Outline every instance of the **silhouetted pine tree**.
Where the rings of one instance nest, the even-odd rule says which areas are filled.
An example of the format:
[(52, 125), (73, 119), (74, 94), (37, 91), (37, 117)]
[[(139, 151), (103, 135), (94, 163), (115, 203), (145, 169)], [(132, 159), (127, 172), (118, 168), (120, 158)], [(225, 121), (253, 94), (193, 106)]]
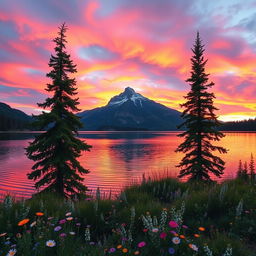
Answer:
[(27, 175), (29, 179), (38, 180), (35, 184), (36, 189), (43, 187), (41, 192), (53, 192), (65, 197), (72, 197), (84, 195), (87, 190), (86, 186), (81, 183), (85, 179), (80, 176), (89, 172), (81, 166), (77, 159), (81, 154), (82, 151), (89, 151), (91, 146), (85, 143), (76, 137), (78, 129), (82, 127), (80, 120), (74, 113), (80, 110), (76, 107), (79, 104), (78, 99), (73, 97), (77, 94), (76, 81), (74, 78), (70, 78), (69, 75), (77, 72), (76, 67), (70, 59), (70, 55), (66, 53), (65, 45), (67, 42), (65, 33), (67, 28), (64, 23), (59, 29), (58, 36), (53, 40), (56, 44), (55, 49), (55, 56), (51, 55), (49, 66), (52, 70), (46, 75), (53, 81), (47, 85), (46, 92), (52, 92), (54, 96), (46, 99), (44, 103), (38, 105), (38, 106), (51, 111), (49, 113), (45, 112), (35, 117), (34, 127), (40, 130), (47, 130), (35, 138), (33, 142), (26, 148), (26, 153), (28, 158), (36, 162), (32, 167), (33, 171)]
[(223, 174), (224, 166), (224, 161), (219, 157), (212, 154), (212, 151), (217, 151), (220, 153), (227, 153), (226, 149), (222, 147), (213, 145), (211, 141), (218, 141), (225, 135), (216, 129), (220, 125), (214, 112), (216, 109), (213, 105), (214, 94), (207, 91), (207, 89), (213, 86), (213, 82), (208, 83), (208, 76), (210, 75), (205, 73), (205, 66), (207, 62), (203, 57), (204, 49), (198, 32), (197, 35), (193, 49), (192, 48), (193, 55), (191, 59), (192, 67), (191, 76), (186, 80), (192, 88), (184, 98), (188, 101), (180, 106), (186, 109), (182, 112), (182, 117), (186, 120), (178, 128), (184, 127), (187, 130), (177, 136), (185, 138), (184, 142), (180, 144), (176, 151), (177, 152), (182, 152), (186, 154), (177, 167), (181, 167), (179, 177), (183, 177), (188, 175), (190, 180), (202, 180), (207, 181), (211, 180), (210, 175), (211, 173), (219, 177)]
[(237, 178), (241, 178), (242, 176), (243, 171), (242, 162), (240, 159), (239, 162), (237, 174)]
[(253, 155), (251, 152), (251, 157), (249, 165), (250, 176), (252, 181), (256, 180), (255, 179), (255, 167)]

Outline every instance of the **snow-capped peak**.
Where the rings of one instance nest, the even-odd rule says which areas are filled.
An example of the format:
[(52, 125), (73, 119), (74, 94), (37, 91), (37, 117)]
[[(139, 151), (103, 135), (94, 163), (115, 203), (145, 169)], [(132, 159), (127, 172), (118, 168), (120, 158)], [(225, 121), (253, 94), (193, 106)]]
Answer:
[(111, 98), (111, 99), (108, 104), (110, 106), (116, 105), (120, 105), (124, 103), (129, 100), (130, 100), (137, 106), (142, 106), (142, 102), (148, 99), (140, 94), (135, 92), (133, 88), (127, 87), (126, 87), (124, 91), (120, 94)]

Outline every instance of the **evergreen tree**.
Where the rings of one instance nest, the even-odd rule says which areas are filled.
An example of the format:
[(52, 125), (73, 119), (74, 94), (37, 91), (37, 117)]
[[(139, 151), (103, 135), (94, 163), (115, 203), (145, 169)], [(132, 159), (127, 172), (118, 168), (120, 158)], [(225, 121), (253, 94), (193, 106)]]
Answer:
[(32, 167), (33, 171), (27, 175), (29, 179), (37, 180), (35, 186), (37, 189), (42, 188), (40, 192), (53, 192), (58, 194), (63, 197), (74, 197), (84, 195), (87, 189), (81, 182), (85, 179), (80, 176), (89, 172), (81, 166), (77, 159), (81, 154), (82, 151), (89, 151), (91, 147), (82, 141), (75, 137), (77, 135), (78, 129), (82, 127), (82, 124), (77, 116), (73, 113), (80, 110), (76, 107), (79, 103), (77, 98), (73, 97), (77, 94), (76, 81), (74, 78), (70, 78), (69, 75), (77, 72), (76, 67), (70, 59), (70, 55), (66, 53), (65, 44), (67, 43), (65, 35), (67, 28), (64, 23), (59, 29), (58, 36), (53, 40), (56, 44), (55, 49), (55, 56), (51, 55), (49, 66), (52, 70), (46, 75), (53, 81), (47, 85), (46, 91), (53, 93), (52, 97), (46, 99), (44, 103), (38, 104), (38, 106), (51, 111), (45, 112), (35, 117), (34, 128), (47, 131), (35, 137), (34, 141), (26, 148), (26, 153), (28, 158), (36, 162)]
[(249, 169), (252, 182), (253, 181), (255, 180), (255, 167), (253, 155), (251, 152), (251, 157), (249, 165)]
[(205, 73), (205, 66), (207, 62), (203, 57), (204, 49), (198, 32), (197, 35), (193, 49), (192, 48), (193, 55), (191, 59), (192, 69), (190, 78), (186, 80), (192, 88), (184, 98), (187, 100), (181, 107), (185, 108), (182, 114), (182, 118), (186, 120), (177, 128), (185, 127), (186, 131), (178, 135), (180, 137), (184, 137), (184, 142), (180, 144), (176, 150), (176, 152), (183, 152), (185, 155), (177, 167), (181, 167), (179, 177), (189, 176), (189, 180), (198, 180), (209, 181), (211, 180), (210, 175), (211, 173), (219, 177), (223, 174), (224, 166), (224, 161), (219, 157), (212, 154), (212, 151), (217, 151), (220, 153), (227, 153), (226, 149), (220, 146), (214, 146), (211, 141), (218, 141), (225, 135), (216, 128), (220, 125), (214, 112), (217, 108), (213, 106), (214, 94), (207, 91), (207, 89), (213, 86), (213, 82), (208, 83), (208, 76), (210, 75)]
[(243, 171), (242, 162), (240, 159), (239, 162), (237, 174), (237, 178), (241, 178), (242, 176)]

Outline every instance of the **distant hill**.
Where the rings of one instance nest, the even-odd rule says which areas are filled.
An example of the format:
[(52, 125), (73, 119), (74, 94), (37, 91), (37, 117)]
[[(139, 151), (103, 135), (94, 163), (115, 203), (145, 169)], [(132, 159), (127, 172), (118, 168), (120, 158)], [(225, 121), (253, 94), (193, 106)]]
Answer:
[(17, 130), (23, 130), (28, 128), (28, 125), (32, 118), (23, 112), (19, 110), (12, 108), (8, 105), (0, 102), (0, 131)]
[(134, 91), (134, 89), (127, 87), (122, 93), (110, 99), (107, 105), (102, 107), (97, 108), (79, 113), (79, 115), (84, 126), (83, 130), (152, 130), (177, 130), (177, 125), (182, 122), (179, 112), (149, 99)]
[(223, 124), (220, 128), (220, 130), (225, 131), (256, 131), (256, 118), (254, 119), (245, 120), (241, 121), (227, 122), (223, 123)]

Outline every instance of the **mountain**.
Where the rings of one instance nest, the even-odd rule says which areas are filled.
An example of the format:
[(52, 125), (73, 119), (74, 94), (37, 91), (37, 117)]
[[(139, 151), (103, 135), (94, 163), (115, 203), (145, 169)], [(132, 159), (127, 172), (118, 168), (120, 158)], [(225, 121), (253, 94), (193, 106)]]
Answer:
[(176, 111), (154, 101), (149, 99), (134, 91), (134, 89), (127, 87), (122, 93), (110, 99), (110, 100), (106, 106), (101, 107), (79, 113), (79, 115), (84, 126), (83, 130), (153, 130), (177, 130), (176, 126), (182, 122), (180, 115), (180, 112)]
[(1, 131), (12, 130), (20, 130), (25, 129), (28, 127), (28, 123), (30, 122), (32, 118), (21, 111), (10, 107), (9, 105), (0, 102), (0, 129)]

